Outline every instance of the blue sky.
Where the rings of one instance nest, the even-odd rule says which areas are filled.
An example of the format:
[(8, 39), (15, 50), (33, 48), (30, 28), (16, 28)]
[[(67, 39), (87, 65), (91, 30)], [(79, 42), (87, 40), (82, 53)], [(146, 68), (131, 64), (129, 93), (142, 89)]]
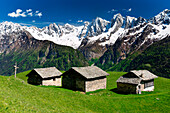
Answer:
[(148, 19), (154, 16), (165, 9), (170, 9), (170, 0), (2, 0), (0, 6), (1, 10), (0, 11), (0, 22), (5, 21), (10, 21), (23, 24), (24, 25), (34, 25), (38, 27), (42, 27), (51, 24), (49, 23), (54, 23), (61, 24), (68, 23), (76, 25), (82, 24), (85, 21), (91, 21), (97, 17), (100, 17), (110, 21), (114, 14), (119, 13), (120, 13), (124, 16), (128, 15), (131, 16), (137, 17), (141, 16)]

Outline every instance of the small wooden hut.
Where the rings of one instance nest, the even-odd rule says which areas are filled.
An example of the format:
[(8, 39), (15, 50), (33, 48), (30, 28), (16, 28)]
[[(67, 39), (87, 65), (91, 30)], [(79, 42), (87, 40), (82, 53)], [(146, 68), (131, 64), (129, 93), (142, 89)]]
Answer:
[(141, 91), (153, 91), (154, 89), (154, 79), (158, 77), (147, 70), (133, 70), (122, 76), (117, 80), (117, 90), (120, 92), (126, 93), (141, 94)]
[(110, 75), (101, 69), (95, 66), (88, 66), (86, 67), (73, 67), (61, 75), (63, 76), (62, 79), (62, 87), (74, 90), (77, 90), (85, 92), (94, 91), (100, 89), (106, 89), (106, 86), (107, 80), (106, 76), (108, 75)]
[(61, 86), (61, 75), (62, 73), (55, 67), (51, 67), (47, 68), (40, 68), (34, 69), (27, 75), (28, 77), (27, 81), (29, 84), (38, 85), (46, 85), (46, 86), (50, 85), (57, 86)]

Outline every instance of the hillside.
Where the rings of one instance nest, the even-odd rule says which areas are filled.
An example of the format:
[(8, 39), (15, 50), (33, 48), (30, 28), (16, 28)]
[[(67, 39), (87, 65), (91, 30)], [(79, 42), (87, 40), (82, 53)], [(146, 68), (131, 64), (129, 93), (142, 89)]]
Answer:
[(136, 69), (146, 69), (154, 73), (159, 76), (166, 77), (170, 78), (170, 37), (166, 37), (166, 38), (160, 41), (156, 42), (150, 46), (143, 52), (140, 54), (137, 52), (129, 56), (124, 60), (121, 61), (117, 64), (108, 70), (117, 71), (128, 71)]
[[(139, 63), (133, 63), (130, 68), (129, 62), (134, 59), (137, 55), (141, 53), (151, 45), (161, 40), (170, 35), (170, 23), (169, 18), (170, 10), (166, 9), (150, 19), (147, 19), (140, 17), (137, 18), (128, 16), (124, 17), (120, 13), (116, 14), (108, 21), (102, 18), (98, 17), (90, 22), (86, 22), (80, 26), (75, 26), (67, 23), (63, 25), (58, 25), (54, 23), (49, 25), (42, 28), (35, 27), (23, 26), (19, 24), (7, 21), (0, 23), (0, 75), (9, 75), (13, 74), (14, 70), (13, 66), (17, 61), (19, 67), (18, 72), (21, 72), (35, 68), (41, 67), (45, 67), (54, 66), (61, 70), (67, 70), (71, 67), (77, 66), (77, 67), (90, 65), (94, 64), (105, 70), (129, 71), (131, 69), (146, 69), (143, 67), (147, 67), (151, 65), (150, 61), (145, 60), (145, 64), (140, 64), (143, 66), (135, 65)], [(168, 56), (164, 56), (165, 59), (159, 58), (165, 53), (156, 53), (149, 56), (154, 58), (155, 60), (159, 59), (160, 60), (159, 64), (157, 63), (153, 63), (152, 68), (145, 68), (161, 76), (167, 76), (167, 72), (169, 74), (168, 52), (166, 52)], [(167, 63), (161, 65), (161, 69), (160, 71), (157, 65), (166, 61)], [(157, 55), (159, 57), (152, 56), (153, 55)], [(122, 62), (126, 62), (122, 66)], [(130, 57), (130, 61), (128, 60)]]
[[(106, 90), (97, 91), (92, 93), (85, 94), (81, 94), (81, 93), (57, 87), (52, 87), (36, 86), (30, 85), (18, 78), (16, 80), (13, 76), (9, 77), (4, 76), (0, 76), (0, 101), (1, 99), (0, 108), (0, 112), (6, 113), (13, 112), (39, 112), (43, 113), (60, 112), (94, 112), (92, 113), (99, 112), (105, 112), (109, 113), (118, 112), (130, 112), (128, 113), (135, 112), (139, 113), (148, 112), (169, 112), (170, 109), (169, 104), (170, 104), (169, 99), (169, 93), (170, 80), (165, 78), (158, 77), (155, 81), (155, 92), (146, 92), (140, 95), (136, 95), (132, 94), (128, 95), (118, 94), (114, 92), (116, 87), (116, 81), (118, 77), (125, 73), (119, 72), (109, 72), (107, 88)], [(25, 72), (19, 74), (20, 78), (23, 74), (24, 77), (28, 72)]]
[(87, 60), (86, 59), (81, 52), (70, 47), (58, 45), (52, 42), (48, 41), (41, 41), (37, 40), (30, 36), (26, 35), (28, 33), (26, 32), (25, 31), (18, 41), (8, 47), (4, 53), (0, 54), (0, 74), (3, 75), (10, 75), (14, 73), (14, 67), (15, 62), (17, 62), (19, 67), (18, 72), (22, 72), (28, 70), (39, 67), (47, 67), (54, 66), (61, 70), (66, 70), (70, 68), (70, 67), (79, 66), (87, 66), (88, 64)]

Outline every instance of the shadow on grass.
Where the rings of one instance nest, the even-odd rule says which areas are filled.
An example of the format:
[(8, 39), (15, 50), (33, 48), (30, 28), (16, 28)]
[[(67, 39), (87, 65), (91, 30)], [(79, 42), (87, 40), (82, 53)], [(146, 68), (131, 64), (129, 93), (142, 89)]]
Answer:
[[(62, 89), (74, 92), (76, 92), (80, 90), (66, 88), (61, 86), (51, 86), (39, 85), (34, 85), (34, 86), (46, 88), (55, 88)], [(80, 92), (82, 92), (81, 90)]]
[(100, 89), (95, 91), (85, 92), (84, 91), (72, 88), (67, 88), (60, 86), (50, 86), (38, 85), (34, 85), (34, 86), (46, 88), (57, 88), (62, 89), (73, 92), (78, 92), (82, 94), (85, 94), (90, 95), (91, 94), (100, 92), (106, 90), (104, 89)]
[(106, 89), (101, 89), (94, 91), (86, 92), (87, 95), (88, 93), (88, 95), (93, 93), (97, 93), (105, 90)]
[(43, 86), (37, 85), (38, 87), (51, 88), (63, 88), (60, 86), (45, 86), (41, 85)]
[(126, 93), (118, 91), (118, 89), (116, 88), (109, 90), (115, 93), (124, 95), (128, 95), (130, 93)]

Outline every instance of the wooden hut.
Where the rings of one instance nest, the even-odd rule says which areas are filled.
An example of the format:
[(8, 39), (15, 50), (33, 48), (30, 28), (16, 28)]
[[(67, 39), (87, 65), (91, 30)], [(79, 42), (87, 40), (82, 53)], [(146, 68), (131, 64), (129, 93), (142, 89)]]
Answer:
[(46, 86), (50, 85), (57, 86), (61, 86), (61, 74), (62, 74), (57, 68), (53, 67), (48, 67), (50, 68), (40, 68), (34, 69), (27, 75), (28, 77), (27, 81), (29, 84), (38, 85), (46, 85)]
[(143, 91), (153, 91), (154, 89), (154, 79), (158, 77), (147, 70), (133, 70), (122, 76), (117, 80), (117, 89), (119, 92), (128, 93), (140, 94), (142, 90)]
[(106, 76), (108, 75), (110, 75), (101, 69), (95, 66), (88, 66), (86, 67), (73, 67), (61, 75), (63, 76), (62, 79), (62, 87), (74, 90), (77, 90), (85, 92), (94, 91), (100, 89), (106, 89), (106, 86), (107, 80)]

